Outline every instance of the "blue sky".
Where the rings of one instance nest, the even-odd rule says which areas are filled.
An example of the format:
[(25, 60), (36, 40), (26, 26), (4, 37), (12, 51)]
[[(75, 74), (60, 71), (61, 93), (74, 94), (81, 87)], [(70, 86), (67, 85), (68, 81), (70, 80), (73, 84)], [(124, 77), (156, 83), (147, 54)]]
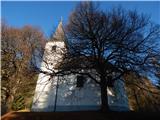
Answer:
[[(10, 2), (4, 1), (6, 2), (2, 2), (1, 7), (2, 5), (1, 12), (2, 12), (1, 17), (11, 26), (18, 27), (22, 27), (25, 25), (31, 25), (40, 27), (44, 32), (46, 36), (49, 36), (51, 32), (55, 29), (62, 15), (64, 24), (66, 24), (68, 20), (70, 14), (75, 7), (78, 2), (74, 1), (57, 2), (55, 1), (44, 2), (44, 1), (35, 2), (31, 1), (25, 2), (21, 1), (17, 2)], [(151, 16), (151, 20), (156, 23), (159, 24), (160, 24), (160, 1), (154, 2), (146, 2), (142, 1), (130, 2), (119, 2), (121, 1), (116, 2), (102, 1), (104, 2), (100, 2), (100, 7), (104, 10), (108, 10), (115, 6), (121, 5), (123, 8), (128, 9), (137, 9), (138, 12), (147, 14)]]

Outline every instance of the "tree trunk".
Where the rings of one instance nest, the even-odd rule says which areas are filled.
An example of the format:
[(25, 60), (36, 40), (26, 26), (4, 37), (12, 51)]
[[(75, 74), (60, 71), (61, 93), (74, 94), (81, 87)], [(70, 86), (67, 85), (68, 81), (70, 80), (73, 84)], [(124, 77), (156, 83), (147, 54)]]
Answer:
[(108, 99), (107, 88), (105, 77), (102, 76), (101, 79), (101, 111), (103, 112), (105, 112), (109, 111)]

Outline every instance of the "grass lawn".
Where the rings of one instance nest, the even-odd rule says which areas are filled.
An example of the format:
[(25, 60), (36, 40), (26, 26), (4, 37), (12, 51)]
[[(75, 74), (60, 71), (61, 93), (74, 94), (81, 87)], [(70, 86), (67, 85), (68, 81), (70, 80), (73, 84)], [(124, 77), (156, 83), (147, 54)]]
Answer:
[(1, 117), (2, 120), (132, 120), (130, 119), (137, 120), (142, 120), (146, 119), (153, 120), (160, 120), (160, 113), (152, 113), (146, 112), (142, 113), (130, 112), (115, 112), (103, 113), (95, 111), (85, 111), (81, 112), (11, 112), (6, 114)]

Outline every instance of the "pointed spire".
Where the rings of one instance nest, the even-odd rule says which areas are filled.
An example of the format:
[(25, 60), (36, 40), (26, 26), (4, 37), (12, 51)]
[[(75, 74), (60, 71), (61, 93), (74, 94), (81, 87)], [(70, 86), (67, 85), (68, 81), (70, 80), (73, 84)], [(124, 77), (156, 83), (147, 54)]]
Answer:
[(66, 37), (64, 31), (62, 21), (62, 16), (60, 20), (60, 21), (54, 35), (53, 36), (53, 41), (65, 41)]

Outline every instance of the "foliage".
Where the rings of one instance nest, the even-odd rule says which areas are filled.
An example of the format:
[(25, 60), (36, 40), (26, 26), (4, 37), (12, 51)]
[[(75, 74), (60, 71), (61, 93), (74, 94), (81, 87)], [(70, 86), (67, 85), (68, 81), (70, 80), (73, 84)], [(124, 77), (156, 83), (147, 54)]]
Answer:
[(157, 89), (150, 81), (150, 80), (145, 77), (139, 77), (131, 72), (125, 75), (126, 83), (126, 89), (128, 96), (130, 109), (134, 111), (160, 111), (160, 90)]
[(19, 95), (24, 94), (28, 94), (30, 97), (33, 96), (33, 90), (35, 87), (36, 82), (37, 78), (37, 74), (32, 70), (32, 65), (34, 64), (31, 64), (33, 60), (35, 55), (38, 54), (34, 51), (39, 51), (39, 52), (43, 51), (43, 50), (45, 39), (42, 32), (37, 28), (35, 28), (31, 26), (25, 26), (22, 28), (14, 28), (9, 26), (4, 22), (2, 22), (2, 37), (1, 44), (2, 44), (1, 51), (1, 73), (2, 77), (1, 82), (2, 86), (1, 89), (3, 94), (2, 95), (2, 101), (4, 105), (6, 105), (8, 111), (12, 109), (12, 104), (15, 98)]
[(25, 104), (24, 97), (23, 96), (19, 96), (15, 98), (12, 104), (12, 109), (15, 111), (17, 111), (25, 108)]

